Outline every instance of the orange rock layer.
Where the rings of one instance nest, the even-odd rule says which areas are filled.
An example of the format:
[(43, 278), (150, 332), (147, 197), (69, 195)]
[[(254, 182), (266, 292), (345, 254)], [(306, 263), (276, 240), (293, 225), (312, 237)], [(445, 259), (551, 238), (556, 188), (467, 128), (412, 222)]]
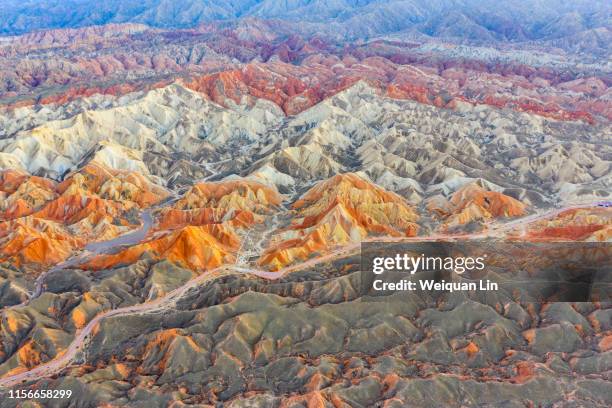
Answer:
[[(158, 228), (162, 230), (180, 228), (189, 225), (199, 226), (201, 225), (222, 223), (229, 213), (221, 209), (213, 208), (202, 208), (190, 210), (180, 210), (172, 208), (165, 208), (159, 212), (158, 221)], [(258, 222), (261, 222), (261, 217), (249, 211), (237, 210), (231, 214), (231, 219), (227, 222), (233, 227), (242, 228), (246, 228), (251, 226)]]
[(527, 236), (531, 239), (574, 240), (607, 241), (612, 239), (612, 208), (598, 208), (588, 208), (572, 209), (564, 212), (551, 219), (539, 221), (528, 226)]
[(441, 199), (431, 199), (427, 207), (429, 211), (433, 212), (438, 216), (444, 220), (443, 229), (464, 225), (474, 222), (484, 222), (496, 218), (505, 218), (522, 216), (526, 214), (526, 206), (521, 202), (500, 192), (491, 191), (487, 190), (477, 183), (468, 183), (454, 193), (448, 201)]
[(60, 194), (72, 194), (85, 191), (91, 194), (95, 194), (105, 199), (123, 202), (131, 202), (141, 208), (146, 208), (162, 200), (168, 196), (168, 192), (162, 188), (152, 183), (144, 176), (136, 172), (126, 171), (122, 171), (108, 168), (96, 163), (90, 163), (71, 175), (57, 187)]
[(280, 204), (282, 200), (279, 194), (274, 189), (257, 182), (242, 180), (234, 181), (196, 183), (178, 202), (175, 207), (182, 210), (190, 210), (200, 208), (217, 208), (225, 211), (234, 210), (243, 210), (255, 213), (269, 213), (271, 208)]
[(96, 164), (89, 164), (66, 178), (62, 183), (58, 184), (51, 180), (26, 174), (15, 170), (0, 171), (0, 249), (0, 260), (12, 262), (17, 265), (47, 266), (61, 262), (89, 242), (110, 239), (134, 227), (134, 218), (139, 210), (162, 200), (168, 193), (163, 189), (153, 184), (140, 174), (113, 170)]
[(0, 205), (0, 220), (8, 220), (29, 215), (39, 208), (47, 202), (57, 197), (56, 185), (53, 181), (39, 177), (28, 175), (19, 171), (11, 170), (0, 172)]
[(463, 210), (471, 205), (475, 205), (485, 210), (490, 216), (495, 218), (500, 217), (513, 217), (525, 215), (525, 205), (519, 201), (513, 198), (498, 192), (484, 190), (483, 188), (476, 184), (468, 184), (459, 190), (452, 196), (450, 201), (457, 211)]
[(173, 207), (165, 208), (157, 212), (156, 232), (148, 237), (145, 242), (115, 254), (98, 256), (83, 266), (84, 268), (103, 269), (130, 264), (147, 255), (159, 260), (164, 259), (194, 270), (209, 270), (226, 263), (235, 262), (235, 254), (240, 245), (240, 237), (236, 229), (245, 229), (263, 221), (265, 215), (270, 213), (281, 201), (280, 195), (273, 189), (257, 182), (237, 180), (211, 183), (199, 183), (193, 186)]
[(259, 263), (274, 269), (279, 269), (297, 260), (303, 260), (319, 253), (323, 253), (337, 246), (361, 241), (365, 237), (373, 235), (402, 236), (413, 236), (417, 234), (418, 227), (415, 222), (419, 218), (404, 199), (369, 182), (352, 173), (335, 176), (315, 186), (293, 205), (297, 217), (289, 227), (279, 232), (278, 237), (260, 258)]
[[(396, 64), (386, 58), (376, 57), (356, 58), (347, 55), (343, 58), (320, 55), (308, 55), (301, 64), (291, 64), (278, 61), (264, 63), (252, 62), (239, 69), (228, 67), (223, 71), (192, 78), (184, 85), (203, 94), (215, 102), (225, 106), (254, 98), (268, 99), (281, 107), (289, 115), (295, 115), (334, 95), (361, 80), (367, 82), (381, 94), (395, 99), (408, 99), (439, 107), (455, 108), (458, 101), (495, 106), (499, 108), (507, 108), (561, 120), (582, 120), (589, 123), (594, 123), (593, 113), (604, 115), (609, 119), (611, 114), (603, 101), (576, 101), (565, 95), (556, 99), (535, 94), (530, 98), (507, 94), (503, 89), (490, 86), (490, 82), (517, 80), (517, 85), (531, 93), (536, 86), (525, 79), (515, 76), (510, 77), (496, 73), (473, 72), (469, 69), (463, 71), (464, 67), (451, 67), (442, 71), (433, 67)], [(477, 86), (479, 91), (475, 94), (461, 88), (467, 84)], [(574, 105), (570, 110), (567, 105)]]
[(239, 247), (239, 237), (230, 229), (221, 224), (211, 224), (213, 225), (189, 226), (156, 236), (145, 242), (128, 248), (115, 254), (98, 256), (80, 267), (97, 270), (132, 264), (146, 254), (158, 260), (167, 260), (181, 265), (189, 269), (198, 270), (212, 269), (226, 263), (234, 262), (234, 254)]
[(64, 260), (76, 249), (84, 245), (85, 241), (69, 233), (62, 225), (52, 221), (30, 217), (26, 217), (15, 220), (0, 223), (0, 261), (8, 261), (19, 267), (25, 264), (31, 264), (50, 265), (58, 263)]

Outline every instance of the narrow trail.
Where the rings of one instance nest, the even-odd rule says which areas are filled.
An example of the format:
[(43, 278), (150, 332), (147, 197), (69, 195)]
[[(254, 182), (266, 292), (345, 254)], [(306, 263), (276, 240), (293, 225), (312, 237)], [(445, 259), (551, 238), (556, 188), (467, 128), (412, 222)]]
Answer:
[[(159, 310), (172, 305), (191, 289), (221, 277), (237, 273), (244, 274), (249, 274), (270, 280), (276, 280), (288, 274), (309, 268), (315, 265), (358, 253), (361, 246), (361, 241), (337, 249), (325, 255), (273, 272), (240, 265), (225, 265), (203, 273), (180, 287), (155, 300), (142, 303), (101, 313), (92, 319), (84, 328), (77, 332), (75, 337), (68, 348), (60, 355), (46, 363), (24, 372), (0, 378), (0, 387), (7, 388), (25, 382), (54, 375), (73, 363), (77, 353), (83, 349), (95, 327), (104, 319), (112, 317), (146, 313)], [(593, 204), (584, 204), (532, 215), (513, 221), (508, 227), (498, 226), (476, 234), (459, 234), (451, 235), (435, 234), (427, 236), (388, 238), (390, 237), (380, 237), (368, 239), (362, 242), (421, 242), (447, 240), (473, 240), (501, 237), (503, 231), (557, 215), (564, 211), (580, 208), (593, 207)]]

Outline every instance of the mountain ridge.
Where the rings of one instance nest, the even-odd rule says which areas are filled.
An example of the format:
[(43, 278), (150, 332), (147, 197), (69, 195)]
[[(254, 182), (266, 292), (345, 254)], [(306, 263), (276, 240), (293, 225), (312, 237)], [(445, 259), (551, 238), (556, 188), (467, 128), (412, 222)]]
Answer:
[[(74, 28), (112, 23), (139, 23), (161, 28), (192, 28), (202, 24), (220, 22), (229, 23), (247, 18), (257, 18), (303, 23), (293, 28), (312, 35), (318, 31), (326, 31), (352, 38), (377, 36), (408, 30), (427, 36), (478, 40), (529, 41), (568, 37), (577, 33), (600, 28), (609, 28), (611, 6), (604, 1), (563, 2), (554, 0), (521, 2), (509, 1), (494, 2), (470, 1), (440, 1), (406, 0), (390, 2), (347, 0), (329, 2), (313, 1), (301, 1), (287, 2), (245, 0), (232, 2), (191, 0), (181, 3), (180, 7), (167, 0), (129, 1), (108, 1), (94, 9), (88, 0), (55, 1), (48, 0), (44, 3), (8, 1), (0, 9), (0, 15), (4, 15), (4, 24), (0, 25), (0, 34), (20, 34), (34, 30), (70, 27)], [(456, 17), (449, 19), (449, 13), (455, 13)]]

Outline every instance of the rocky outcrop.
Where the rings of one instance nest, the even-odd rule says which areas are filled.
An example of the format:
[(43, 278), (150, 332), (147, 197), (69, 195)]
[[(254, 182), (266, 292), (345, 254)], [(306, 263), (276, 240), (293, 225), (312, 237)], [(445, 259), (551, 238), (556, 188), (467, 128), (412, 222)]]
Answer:
[(493, 219), (502, 218), (520, 217), (526, 214), (526, 206), (521, 202), (500, 192), (492, 191), (487, 190), (477, 183), (468, 183), (453, 193), (448, 201), (441, 197), (432, 197), (428, 202), (427, 206), (429, 211), (433, 212), (437, 216), (443, 219), (443, 228), (450, 229), (465, 225), (483, 223)]
[(381, 235), (392, 236), (415, 236), (418, 230), (416, 222), (418, 217), (413, 208), (401, 197), (385, 190), (351, 173), (337, 175), (321, 183), (311, 189), (292, 205), (296, 213), (290, 226), (280, 232), (272, 244), (261, 257), (259, 263), (276, 269), (299, 260), (304, 260), (316, 254), (322, 254), (338, 246), (359, 242), (369, 236)]
[(58, 184), (51, 180), (9, 170), (2, 172), (1, 183), (2, 194), (6, 196), (1, 205), (0, 230), (0, 259), (14, 264), (19, 267), (26, 266), (39, 269), (62, 262), (89, 243), (111, 239), (136, 227), (140, 210), (160, 201), (167, 196), (166, 190), (153, 184), (140, 174), (113, 170), (97, 165), (90, 164), (67, 177), (65, 181)]
[(223, 264), (234, 262), (234, 254), (239, 246), (240, 239), (233, 231), (222, 224), (207, 224), (200, 226), (188, 226), (169, 232), (158, 234), (142, 243), (130, 247), (115, 254), (98, 256), (91, 260), (79, 266), (81, 268), (97, 270), (102, 269), (108, 269), (132, 264), (146, 255), (158, 260), (166, 260), (191, 269), (201, 271), (215, 268)]
[(562, 212), (555, 217), (532, 223), (526, 227), (526, 231), (519, 231), (531, 239), (558, 240), (560, 239), (567, 240), (605, 241), (609, 241), (612, 233), (612, 215), (608, 209), (595, 207), (593, 208), (584, 208), (574, 209)]

